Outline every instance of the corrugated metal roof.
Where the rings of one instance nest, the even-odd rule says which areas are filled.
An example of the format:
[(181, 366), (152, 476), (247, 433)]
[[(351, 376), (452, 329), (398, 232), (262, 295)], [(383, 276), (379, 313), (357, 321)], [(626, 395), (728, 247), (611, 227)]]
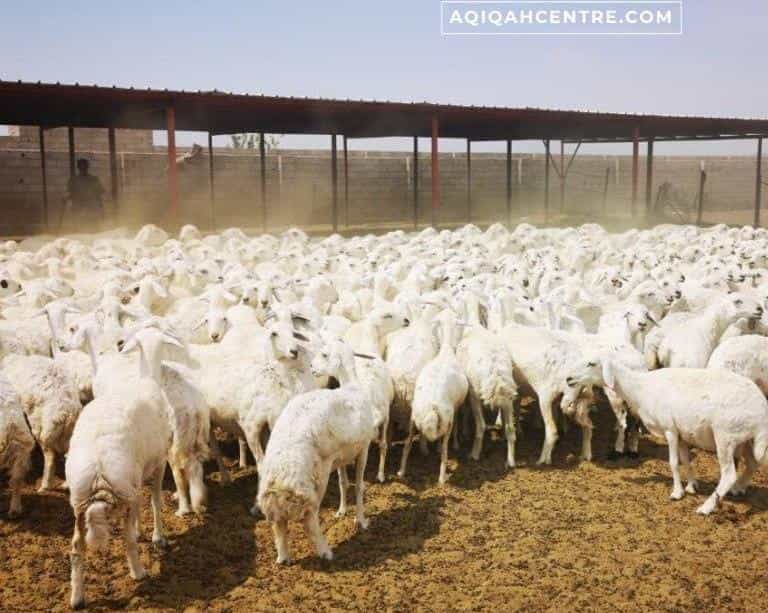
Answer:
[(727, 135), (768, 134), (768, 119), (720, 117), (673, 116), (538, 108), (532, 107), (514, 108), (414, 102), (288, 97), (209, 90), (195, 91), (73, 84), (0, 81), (0, 124), (151, 129), (163, 130), (166, 126), (166, 109), (171, 106), (175, 109), (176, 129), (208, 131), (215, 133), (255, 132), (318, 134), (345, 134), (350, 137), (409, 136), (430, 136), (432, 116), (439, 118), (440, 136), (482, 140), (499, 139), (630, 139), (637, 128), (641, 138), (697, 138)]

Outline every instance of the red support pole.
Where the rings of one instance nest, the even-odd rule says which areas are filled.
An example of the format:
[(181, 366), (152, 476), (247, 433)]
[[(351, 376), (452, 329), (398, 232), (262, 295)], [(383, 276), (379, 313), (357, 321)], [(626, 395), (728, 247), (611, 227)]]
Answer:
[(418, 229), (418, 213), (419, 191), (419, 176), (418, 163), (419, 159), (418, 142), (418, 137), (414, 136), (413, 139), (413, 224), (414, 230)]
[(632, 172), (632, 185), (631, 214), (633, 218), (636, 213), (636, 206), (638, 194), (639, 172), (639, 128), (635, 128), (633, 132), (633, 149)]
[(265, 136), (262, 131), (259, 135), (260, 176), (260, 188), (262, 212), (262, 230), (266, 235), (267, 231), (267, 196), (266, 173), (266, 151)]
[(74, 176), (76, 172), (76, 162), (75, 143), (74, 128), (70, 126), (68, 129), (68, 138), (69, 160), (70, 177)]
[(345, 226), (349, 228), (349, 191), (348, 158), (348, 151), (347, 136), (343, 135), (343, 156), (344, 178), (344, 195), (345, 217)]
[(337, 134), (331, 134), (331, 169), (332, 191), (332, 215), (333, 231), (335, 234), (338, 230), (338, 179), (337, 156)]
[(431, 200), (432, 204), (431, 217), (432, 226), (436, 227), (436, 219), (437, 211), (440, 205), (440, 186), (438, 141), (439, 131), (439, 122), (436, 116), (431, 119)]
[(209, 193), (211, 213), (211, 229), (215, 230), (216, 226), (215, 205), (215, 188), (214, 165), (213, 136), (211, 132), (208, 132), (208, 143), (209, 165)]
[(467, 219), (468, 223), (472, 223), (472, 183), (471, 160), (471, 140), (467, 138), (466, 145), (466, 160), (467, 182)]
[(560, 212), (564, 213), (565, 204), (566, 184), (565, 186), (566, 179), (565, 156), (564, 141), (560, 140)]
[(549, 198), (550, 176), (550, 140), (547, 138), (544, 142), (545, 150), (545, 154), (544, 195), (544, 208), (545, 224), (548, 223), (549, 207)]
[(646, 214), (650, 215), (651, 211), (653, 186), (653, 166), (654, 144), (653, 138), (649, 138), (647, 145), (646, 174), (646, 192), (645, 197), (646, 203)]
[(175, 126), (175, 110), (173, 106), (166, 107), (166, 124), (168, 147), (167, 145), (168, 166), (169, 215), (174, 222), (178, 219), (179, 211), (178, 167), (176, 163), (177, 151), (176, 153)]
[(507, 139), (506, 144), (506, 211), (507, 222), (511, 227), (511, 214), (512, 170), (512, 141)]

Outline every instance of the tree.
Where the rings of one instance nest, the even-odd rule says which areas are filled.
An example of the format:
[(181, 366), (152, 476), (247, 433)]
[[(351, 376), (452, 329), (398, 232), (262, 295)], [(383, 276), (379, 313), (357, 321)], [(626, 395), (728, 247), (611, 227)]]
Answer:
[[(231, 135), (231, 146), (236, 149), (251, 150), (258, 149), (260, 142), (260, 134), (254, 133), (244, 133), (240, 134), (235, 134)], [(269, 134), (271, 135), (265, 135), (265, 149), (268, 151), (278, 148), (279, 142), (279, 136)]]

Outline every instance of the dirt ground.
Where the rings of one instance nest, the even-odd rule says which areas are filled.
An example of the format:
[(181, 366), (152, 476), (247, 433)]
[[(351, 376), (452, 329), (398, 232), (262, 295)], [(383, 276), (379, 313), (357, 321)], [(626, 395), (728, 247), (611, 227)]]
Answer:
[[(136, 609), (165, 611), (378, 610), (434, 610), (619, 611), (766, 611), (768, 599), (768, 473), (764, 470), (744, 500), (728, 501), (709, 519), (694, 515), (694, 509), (714, 487), (718, 474), (715, 458), (702, 452), (695, 460), (704, 493), (672, 503), (668, 498), (671, 487), (665, 447), (643, 439), (640, 460), (605, 461), (612, 434), (609, 416), (597, 420), (594, 464), (577, 462), (580, 434), (573, 428), (558, 443), (552, 468), (534, 467), (543, 433), (528, 427), (518, 447), (519, 468), (505, 471), (503, 442), (491, 440), (480, 463), (471, 462), (462, 451), (452, 456), (449, 484), (437, 487), (438, 456), (434, 451), (425, 460), (415, 450), (409, 477), (402, 483), (392, 477), (401, 449), (390, 454), (388, 482), (382, 485), (372, 482), (375, 461), (369, 462), (367, 501), (370, 530), (356, 534), (352, 514), (340, 519), (333, 517), (339, 491), (333, 477), (321, 519), (336, 557), (331, 563), (318, 561), (298, 525), (290, 530), (294, 564), (278, 568), (269, 527), (246, 512), (257, 489), (253, 468), (237, 470), (233, 484), (221, 487), (216, 473), (210, 475), (210, 513), (202, 518), (176, 518), (167, 481), (164, 517), (171, 544), (167, 552), (155, 553), (147, 541), (151, 523), (148, 501), (143, 507), (144, 535), (139, 549), (151, 576), (139, 583), (130, 580), (119, 537), (108, 553), (88, 555), (85, 593), (90, 610)], [(13, 522), (4, 518), (9, 500), (3, 483), (0, 498), (0, 611), (67, 610), (69, 569), (68, 553), (73, 519), (64, 493), (37, 495), (31, 482), (25, 493), (26, 516)]]

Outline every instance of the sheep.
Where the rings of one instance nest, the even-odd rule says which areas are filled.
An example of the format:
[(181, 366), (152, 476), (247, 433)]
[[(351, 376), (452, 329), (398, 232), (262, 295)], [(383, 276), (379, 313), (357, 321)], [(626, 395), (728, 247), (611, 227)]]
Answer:
[(445, 310), (435, 319), (440, 331), (440, 348), (435, 358), (427, 363), (420, 372), (416, 381), (412, 405), (411, 421), (402, 456), (398, 478), (404, 478), (414, 431), (418, 430), (426, 440), (432, 442), (442, 437), (439, 482), (442, 486), (446, 481), (448, 442), (452, 431), (455, 414), (466, 398), (469, 384), (463, 369), (456, 357), (454, 348), (458, 341), (455, 317), (452, 312)]
[[(768, 463), (768, 401), (755, 383), (742, 376), (723, 369), (669, 368), (645, 373), (634, 371), (613, 360), (603, 359), (575, 365), (566, 377), (567, 391), (562, 400), (563, 405), (572, 403), (582, 388), (597, 385), (612, 389), (627, 402), (630, 409), (653, 435), (665, 438), (669, 447), (669, 461), (673, 479), (672, 500), (680, 500), (686, 492), (695, 494), (697, 483), (690, 463), (689, 446), (716, 452), (720, 468), (720, 480), (714, 492), (695, 512), (708, 516), (728, 493), (737, 495), (745, 492), (758, 465)], [(741, 475), (736, 474), (735, 456), (744, 459), (745, 467)], [(679, 467), (680, 462), (687, 471), (688, 483), (683, 490)]]
[(84, 408), (82, 417), (75, 426), (64, 470), (70, 487), (70, 502), (75, 518), (71, 552), (71, 607), (77, 609), (85, 607), (84, 582), (86, 546), (99, 550), (106, 546), (109, 536), (108, 515), (113, 515), (118, 509), (123, 510), (123, 533), (130, 576), (138, 581), (147, 575), (139, 557), (137, 544), (142, 484), (151, 483), (151, 499), (153, 515), (153, 544), (161, 549), (166, 546), (161, 513), (161, 491), (165, 467), (173, 436), (167, 406), (159, 380), (161, 345), (168, 340), (160, 332), (145, 336), (143, 343), (139, 343), (141, 369), (139, 382), (128, 392), (121, 390), (98, 396)]
[(475, 419), (475, 437), (470, 457), (478, 461), (482, 450), (485, 427), (483, 406), (500, 413), (507, 443), (506, 467), (515, 468), (515, 448), (516, 436), (514, 406), (517, 395), (517, 388), (513, 376), (513, 363), (510, 355), (502, 340), (481, 325), (480, 314), (481, 303), (474, 293), (466, 293), (462, 296), (468, 325), (456, 350), (456, 356), (465, 371), (469, 383), (468, 400)]
[(18, 394), (33, 436), (42, 449), (44, 460), (43, 477), (38, 491), (42, 492), (53, 489), (55, 458), (57, 454), (65, 454), (69, 446), (69, 439), (82, 408), (78, 389), (74, 381), (62, 366), (50, 358), (35, 355), (25, 356), (11, 354), (2, 359), (2, 370)]
[(724, 369), (746, 377), (754, 382), (764, 394), (768, 395), (768, 337), (751, 334), (732, 338), (723, 342), (715, 349), (710, 358), (707, 367)]
[(719, 340), (730, 324), (741, 318), (751, 318), (760, 319), (763, 313), (763, 308), (754, 297), (742, 294), (735, 293), (720, 299), (700, 313), (686, 316), (682, 314), (676, 318), (669, 317), (662, 321), (663, 337), (658, 347), (657, 355), (658, 361), (662, 366), (677, 367), (704, 368)]
[(35, 444), (33, 437), (26, 422), (18, 394), (6, 378), (0, 373), (0, 468), (9, 473), (9, 488), (11, 495), (8, 516), (11, 520), (22, 514), (21, 488), (29, 466), (31, 454)]
[[(303, 521), (307, 533), (313, 542), (320, 557), (330, 560), (334, 555), (322, 532), (319, 521), (319, 509), (326, 490), (331, 470), (344, 469), (349, 464), (356, 462), (356, 525), (363, 530), (369, 525), (363, 511), (364, 475), (370, 441), (376, 436), (374, 417), (364, 390), (357, 381), (353, 353), (349, 346), (336, 348), (332, 354), (339, 357), (341, 364), (332, 369), (338, 373), (340, 387), (333, 390), (316, 390), (295, 396), (286, 406), (275, 425), (261, 465), (258, 493), (258, 504), (273, 529), (278, 565), (290, 562), (286, 531), (288, 521)], [(320, 355), (317, 371), (328, 370)]]

